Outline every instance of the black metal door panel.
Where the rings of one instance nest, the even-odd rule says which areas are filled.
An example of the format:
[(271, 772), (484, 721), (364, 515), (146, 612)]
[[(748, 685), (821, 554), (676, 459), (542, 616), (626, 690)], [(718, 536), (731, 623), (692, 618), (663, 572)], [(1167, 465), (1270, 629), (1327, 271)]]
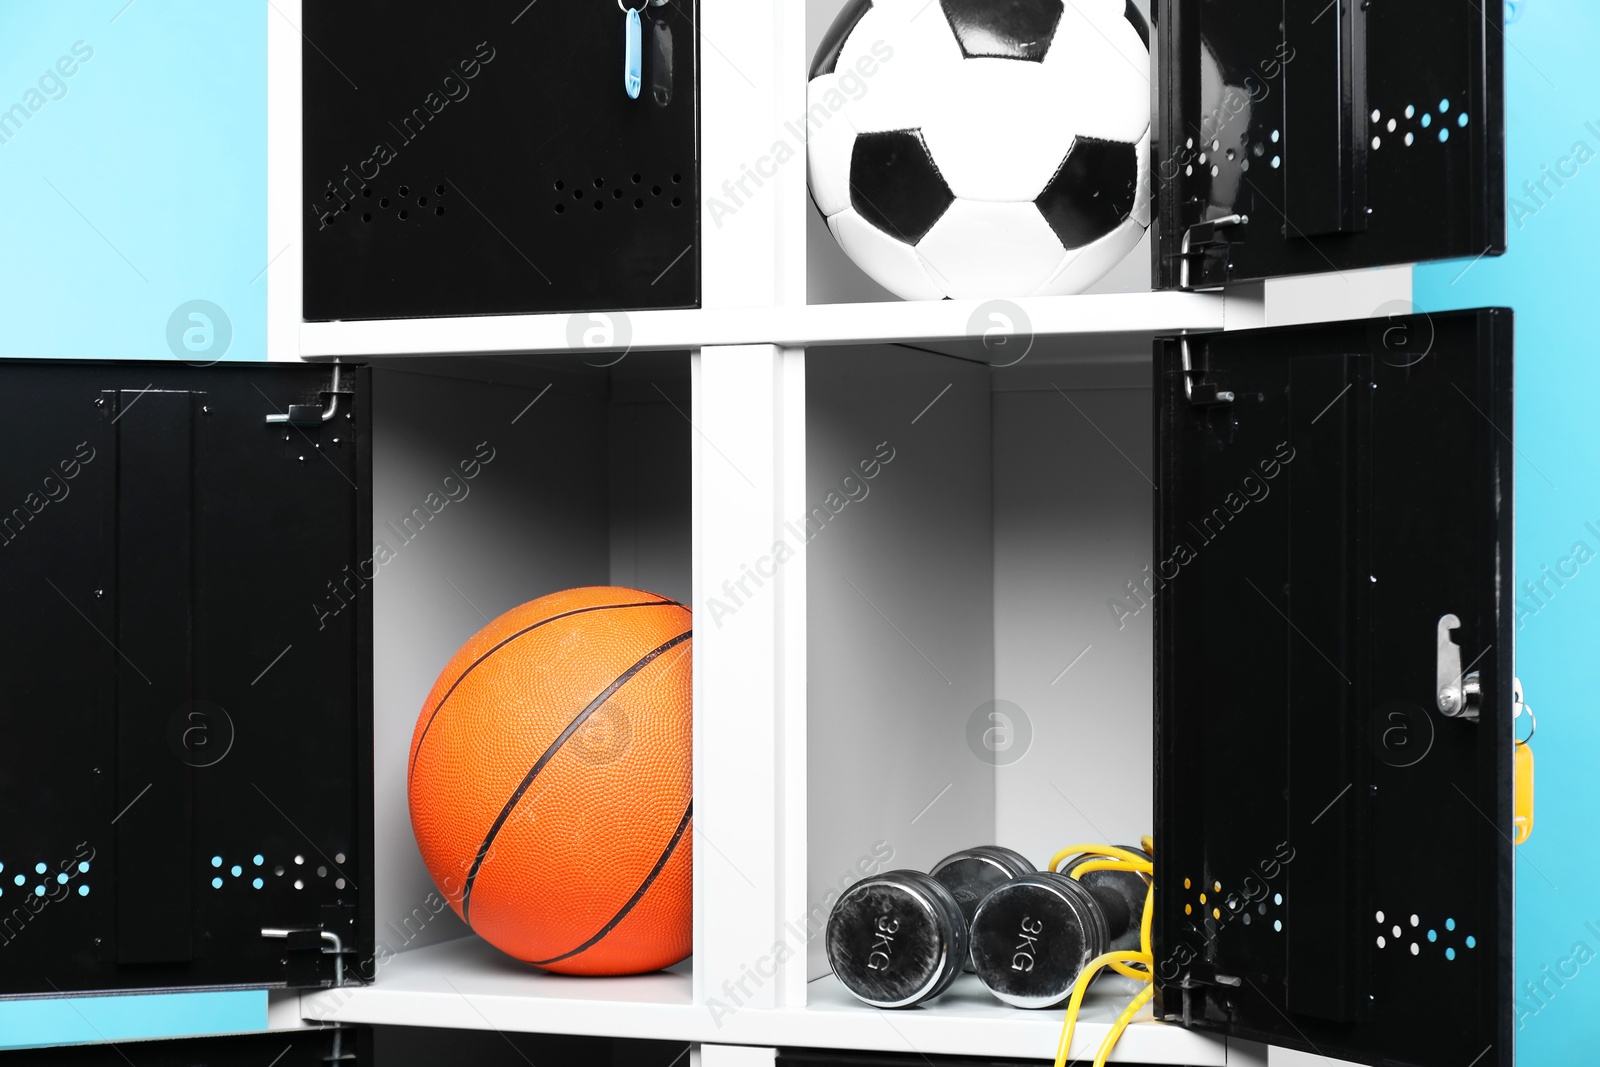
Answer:
[[(1162, 65), (1155, 165), (1160, 224), (1155, 266), (1155, 287), (1171, 288), (1187, 282), (1197, 288), (1270, 277), (1501, 253), (1505, 247), (1502, 5), (1451, 0), (1380, 3), (1345, 0), (1158, 0), (1157, 17)], [(1200, 223), (1244, 215), (1249, 223), (1194, 233), (1185, 257), (1184, 234)]]
[[(1186, 396), (1183, 340), (1158, 341), (1156, 370), (1158, 482), (1155, 579), (1157, 911), (1155, 934), (1160, 1015), (1183, 1024), (1374, 1065), (1512, 1064), (1511, 631), (1512, 372), (1510, 312), (1491, 310), (1190, 337), (1191, 396)], [(1455, 615), (1456, 676), (1476, 672), (1482, 694), (1478, 720), (1442, 714), (1437, 700), (1440, 620)]]
[(700, 298), (696, 0), (647, 3), (643, 10), (643, 91), (630, 100), (623, 88), (625, 20), (619, 5), (608, 0), (521, 0), (444, 4), (413, 0), (312, 0), (304, 9), (304, 317), (321, 320), (697, 306)]
[[(347, 971), (371, 954), (372, 921), (366, 912), (371, 830), (370, 619), (358, 562), (371, 556), (366, 372), (346, 370), (335, 418), (305, 426), (266, 423), (296, 403), (318, 413), (330, 401), (331, 369), (308, 366), (0, 361), (0, 559), (0, 717), (8, 739), (0, 763), (0, 996), (125, 989), (326, 984), (334, 974), (333, 934), (347, 951)], [(263, 938), (263, 928), (294, 931), (288, 938)]]

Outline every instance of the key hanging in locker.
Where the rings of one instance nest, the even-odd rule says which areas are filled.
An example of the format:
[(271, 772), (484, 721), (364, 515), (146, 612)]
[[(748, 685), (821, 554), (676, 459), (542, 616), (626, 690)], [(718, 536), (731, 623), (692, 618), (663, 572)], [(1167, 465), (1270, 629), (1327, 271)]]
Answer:
[(1513, 845), (1521, 845), (1530, 837), (1534, 824), (1534, 758), (1530, 743), (1537, 726), (1531, 707), (1525, 703), (1520, 679), (1513, 677), (1513, 723), (1526, 712), (1530, 721), (1527, 736), (1514, 740), (1513, 777), (1513, 810), (1514, 818)]
[(642, 86), (642, 58), (643, 48), (640, 9), (627, 6), (622, 0), (618, 0), (618, 5), (625, 13), (624, 88), (628, 97), (635, 100), (639, 98)]

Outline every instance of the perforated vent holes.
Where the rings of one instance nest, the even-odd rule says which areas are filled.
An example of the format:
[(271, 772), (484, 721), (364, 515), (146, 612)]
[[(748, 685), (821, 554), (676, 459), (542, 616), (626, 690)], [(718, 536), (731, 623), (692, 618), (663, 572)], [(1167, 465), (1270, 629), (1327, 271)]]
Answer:
[(430, 186), (405, 183), (384, 187), (363, 185), (356, 196), (348, 190), (348, 181), (344, 187), (330, 186), (323, 194), (324, 203), (319, 206), (326, 224), (331, 225), (342, 219), (357, 218), (360, 223), (370, 225), (391, 222), (403, 222), (442, 217), (447, 213), (447, 196), (452, 192), (444, 182), (437, 182)]
[[(212, 889), (219, 890), (240, 888), (255, 891), (271, 888), (291, 892), (313, 889), (330, 882), (335, 890), (344, 890), (348, 881), (324, 864), (316, 866), (314, 872), (308, 872), (302, 877), (295, 877), (290, 870), (306, 867), (307, 857), (302, 853), (285, 856), (283, 862), (269, 862), (268, 856), (260, 851), (238, 856), (225, 856), (220, 852), (210, 856), (206, 862), (205, 877)], [(333, 858), (335, 866), (346, 863), (345, 852), (336, 852)]]
[(1184, 906), (1184, 913), (1198, 929), (1202, 929), (1206, 936), (1214, 936), (1236, 918), (1244, 927), (1267, 923), (1276, 934), (1284, 930), (1284, 897), (1281, 892), (1273, 891), (1264, 879), (1252, 875), (1235, 889), (1224, 886), (1222, 881), (1213, 879), (1208, 885), (1202, 880), (1184, 879), (1183, 886), (1192, 898)]
[[(89, 896), (91, 891), (90, 880), (91, 862), (84, 860), (69, 859), (54, 863), (38, 860), (18, 865), (0, 884), (0, 897), (4, 897), (6, 888), (10, 887), (14, 893), (57, 900)], [(7, 873), (8, 864), (0, 860), (0, 874)]]
[(1376, 949), (1424, 959), (1454, 961), (1462, 954), (1477, 949), (1477, 938), (1460, 930), (1454, 917), (1446, 916), (1441, 923), (1420, 913), (1409, 913), (1388, 915), (1381, 909), (1373, 914), (1377, 932), (1373, 940)]
[(1471, 116), (1467, 110), (1453, 105), (1450, 97), (1443, 97), (1434, 105), (1407, 103), (1402, 106), (1388, 109), (1374, 108), (1370, 114), (1371, 136), (1371, 148), (1376, 151), (1390, 145), (1411, 147), (1426, 135), (1426, 140), (1442, 144), (1449, 142), (1452, 128), (1464, 129), (1471, 124)]
[(601, 175), (589, 178), (553, 178), (550, 184), (552, 212), (557, 215), (568, 215), (581, 209), (594, 213), (603, 213), (607, 210), (641, 212), (651, 208), (679, 209), (685, 205), (684, 190), (685, 176), (680, 170), (657, 179), (638, 172), (616, 177)]

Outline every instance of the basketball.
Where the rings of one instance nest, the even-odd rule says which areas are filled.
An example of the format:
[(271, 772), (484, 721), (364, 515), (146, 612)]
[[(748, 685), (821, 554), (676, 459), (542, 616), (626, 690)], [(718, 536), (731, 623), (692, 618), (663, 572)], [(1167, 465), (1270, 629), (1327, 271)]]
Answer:
[(692, 795), (691, 756), (691, 612), (660, 595), (619, 587), (589, 587), (549, 594), (503, 614), (471, 638), (445, 666), (422, 708), (411, 744), (408, 787), (411, 822), (424, 861), (442, 895), (476, 933), (507, 954), (546, 971), (576, 975), (617, 975), (653, 971), (680, 961), (691, 953)]

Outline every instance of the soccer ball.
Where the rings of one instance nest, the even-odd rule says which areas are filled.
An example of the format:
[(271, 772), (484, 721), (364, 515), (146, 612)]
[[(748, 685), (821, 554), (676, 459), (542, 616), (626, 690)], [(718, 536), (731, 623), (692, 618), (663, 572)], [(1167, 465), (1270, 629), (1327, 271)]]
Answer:
[(1078, 293), (1094, 283), (1134, 248), (1150, 223), (1150, 105), (1148, 25), (1129, 0), (848, 0), (814, 58), (808, 93), (808, 174), (812, 198), (844, 252), (874, 280), (903, 299), (971, 298)]

